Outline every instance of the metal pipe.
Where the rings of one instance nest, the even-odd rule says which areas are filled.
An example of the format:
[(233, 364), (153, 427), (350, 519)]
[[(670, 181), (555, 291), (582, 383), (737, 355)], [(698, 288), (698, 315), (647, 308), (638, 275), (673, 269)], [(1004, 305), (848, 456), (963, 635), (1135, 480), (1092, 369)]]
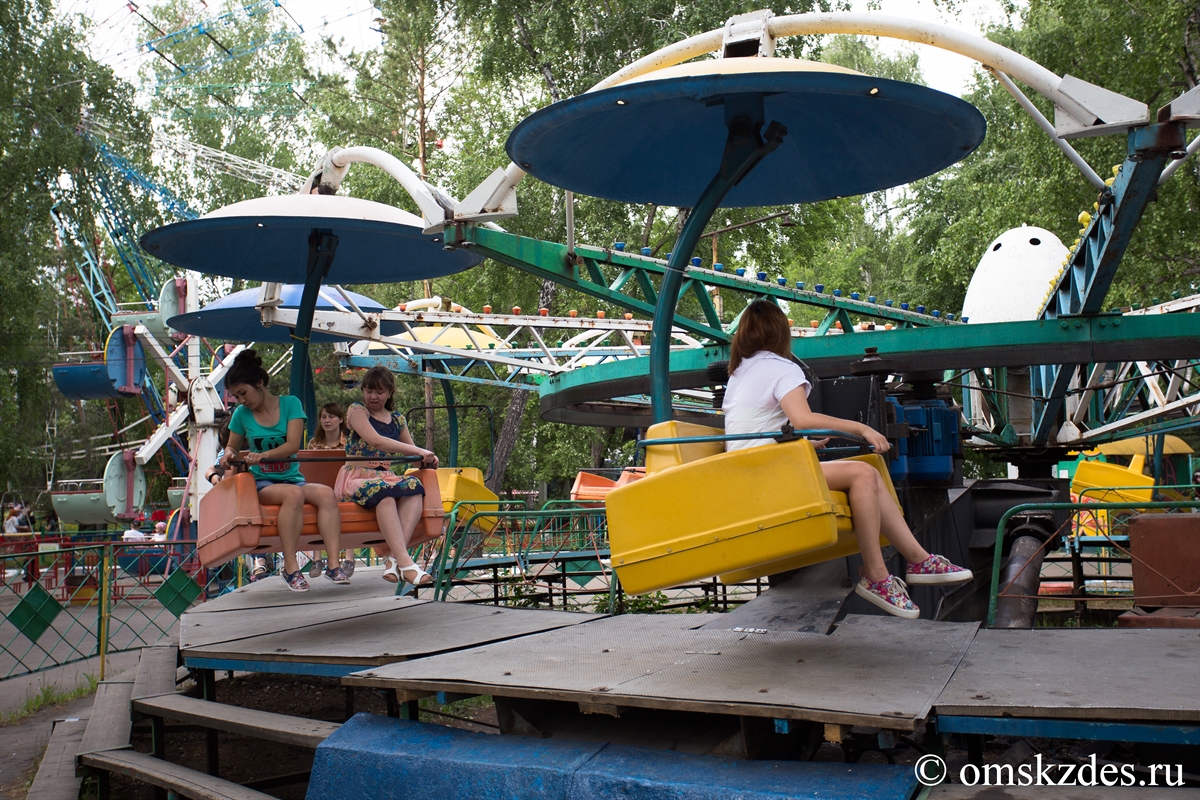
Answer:
[(1044, 556), (1043, 542), (1038, 536), (1018, 536), (1013, 543), (1008, 560), (1004, 566), (999, 593), (1012, 591), (1016, 597), (999, 597), (995, 624), (996, 628), (1033, 628), (1038, 602), (1037, 597), (1040, 580), (1040, 572)]
[(1172, 176), (1175, 172), (1179, 170), (1183, 163), (1195, 154), (1200, 148), (1200, 136), (1196, 136), (1186, 148), (1184, 157), (1176, 160), (1166, 166), (1160, 175), (1158, 183), (1160, 185)]
[(574, 205), (574, 193), (566, 190), (565, 195), (566, 237), (566, 242), (568, 255), (575, 256), (575, 228)]
[(1051, 140), (1082, 173), (1086, 179), (1103, 193), (1108, 188), (1103, 180), (1067, 141), (1059, 137), (1054, 127), (1005, 73), (989, 66), (989, 70), (1045, 133), (1049, 136)]
[(1120, 510), (1173, 509), (1200, 509), (1200, 501), (1157, 501), (1147, 502), (1099, 503), (1094, 502), (1058, 503), (1030, 503), (1016, 505), (1004, 513), (997, 524), (996, 538), (994, 546), (991, 585), (987, 625), (992, 627), (995, 623), (998, 597), (997, 590), (1000, 582), (1001, 564), (1004, 536), (1008, 522), (1015, 514), (1038, 510), (1062, 510), (1073, 511), (1082, 510), (1097, 511)]
[(427, 225), (442, 225), (446, 219), (446, 211), (438, 202), (423, 180), (394, 156), (378, 148), (366, 146), (355, 146), (332, 153), (329, 158), (336, 167), (345, 167), (354, 162), (369, 163), (382, 169), (399, 182), (420, 208)]

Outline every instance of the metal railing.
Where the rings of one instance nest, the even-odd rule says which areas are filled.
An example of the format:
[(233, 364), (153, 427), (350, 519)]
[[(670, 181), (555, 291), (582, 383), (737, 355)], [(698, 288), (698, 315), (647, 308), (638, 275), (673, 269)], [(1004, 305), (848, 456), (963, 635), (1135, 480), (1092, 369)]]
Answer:
[[(1110, 512), (1116, 511), (1149, 512), (1180, 512), (1186, 509), (1200, 509), (1200, 500), (1178, 500), (1172, 501), (1095, 502), (1087, 501), (1064, 503), (1033, 503), (1017, 505), (1005, 512), (998, 522), (994, 547), (987, 620), (989, 627), (995, 624), (999, 600), (1004, 543), (1009, 523), (1014, 517), (1040, 511), (1071, 511), (1071, 520), (1042, 545), (1043, 550), (1060, 543), (1077, 553), (1083, 547), (1108, 546), (1120, 551), (1125, 556), (1124, 561), (1131, 561), (1134, 557), (1124, 544), (1128, 542), (1128, 536), (1115, 529)], [(1094, 515), (1098, 512), (1104, 514), (1104, 526), (1099, 528), (1095, 522), (1082, 521), (1081, 516)], [(1083, 596), (1053, 596), (1058, 600), (1085, 602), (1096, 597), (1087, 595), (1085, 590)], [(1168, 487), (1133, 487), (1139, 489), (1199, 489), (1191, 484)], [(1102, 487), (1096, 491), (1112, 491), (1114, 487)], [(1073, 573), (1079, 569), (1077, 563), (1073, 568)], [(1081, 576), (1074, 575), (1077, 584)], [(1005, 598), (1017, 596), (1004, 594)]]

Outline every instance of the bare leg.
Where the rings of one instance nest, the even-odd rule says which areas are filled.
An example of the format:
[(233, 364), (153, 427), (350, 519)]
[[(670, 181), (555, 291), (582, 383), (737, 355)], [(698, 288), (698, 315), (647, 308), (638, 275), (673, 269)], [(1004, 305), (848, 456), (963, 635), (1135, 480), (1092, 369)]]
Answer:
[(406, 534), (406, 547), (411, 546), (421, 519), (424, 504), (422, 495), (411, 495), (398, 499), (398, 511), (401, 524)]
[(289, 573), (298, 571), (296, 553), (303, 523), (303, 515), (304, 493), (303, 488), (292, 484), (276, 483), (259, 491), (259, 502), (265, 505), (279, 505), (277, 524), (284, 556), (284, 570)]
[(881, 477), (875, 472), (880, 494), (881, 529), (883, 533), (909, 564), (919, 563), (929, 558), (930, 554), (919, 544), (905, 520), (900, 508), (886, 488)]
[(413, 564), (407, 550), (407, 541), (408, 535), (402, 523), (395, 498), (389, 498), (382, 499), (375, 508), (377, 521), (391, 551), (391, 555), (400, 567), (409, 566)]
[[(336, 497), (330, 487), (319, 484), (306, 484), (302, 487), (304, 492), (304, 501), (316, 507), (318, 529), (325, 544), (327, 553), (337, 553), (340, 548), (340, 513)], [(329, 564), (330, 569), (337, 565)]]
[(885, 533), (889, 540), (910, 563), (924, 560), (928, 555), (918, 543), (905, 522), (899, 508), (887, 491), (878, 472), (867, 463), (851, 461), (825, 462), (821, 465), (830, 489), (848, 493), (853, 516), (854, 531), (864, 563), (863, 570), (869, 581), (883, 581), (889, 574), (881, 553), (880, 532)]

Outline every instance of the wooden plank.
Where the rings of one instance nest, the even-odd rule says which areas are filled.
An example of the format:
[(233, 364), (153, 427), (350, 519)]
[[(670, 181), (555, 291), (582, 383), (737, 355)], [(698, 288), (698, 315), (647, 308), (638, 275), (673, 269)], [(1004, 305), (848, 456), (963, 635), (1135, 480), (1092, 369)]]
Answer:
[(120, 750), (81, 755), (82, 764), (90, 768), (125, 775), (155, 786), (161, 787), (192, 800), (272, 800), (272, 796), (247, 788), (233, 782), (192, 770), (152, 756), (130, 750)]
[(132, 724), (130, 708), (133, 682), (110, 682), (106, 681), (98, 685), (89, 721), (79, 748), (79, 754), (89, 753), (129, 747)]
[(178, 659), (178, 648), (174, 645), (142, 647), (131, 696), (134, 699), (158, 694), (173, 693), (176, 687), (176, 674)]
[(508, 609), (489, 606), (439, 602), (413, 604), (389, 611), (187, 650), (186, 657), (230, 660), (374, 666), (450, 651), (577, 624), (596, 619), (601, 615), (528, 609)]
[(144, 716), (169, 718), (205, 728), (243, 735), (254, 738), (314, 749), (341, 726), (337, 723), (308, 719), (238, 707), (174, 694), (134, 700), (133, 709)]
[(83, 738), (88, 722), (86, 718), (77, 719), (73, 718), (56, 721), (33, 783), (27, 796), (27, 800), (77, 800), (79, 794), (81, 781), (75, 770), (75, 758)]
[(934, 703), (939, 714), (968, 716), (1002, 716), (1105, 720), (1177, 721), (1200, 722), (1200, 638), (1195, 631), (1163, 629), (1057, 629), (1005, 630), (980, 630), (949, 684)]
[(389, 595), (388, 596), (323, 603), (308, 603), (279, 607), (230, 610), (220, 614), (198, 614), (190, 612), (184, 614), (180, 623), (180, 646), (186, 653), (192, 649), (272, 633), (309, 627), (314, 625), (378, 613), (399, 608), (423, 604), (427, 601)]
[(310, 592), (300, 593), (289, 590), (280, 576), (272, 576), (250, 584), (190, 609), (188, 613), (205, 614), (237, 610), (283, 607), (353, 601), (389, 596), (395, 596), (396, 585), (382, 579), (384, 567), (357, 567), (351, 585), (336, 585), (322, 577), (309, 580)]
[(828, 634), (852, 587), (847, 573), (844, 558), (799, 569), (791, 577), (771, 587), (758, 597), (728, 613), (719, 615), (705, 626), (709, 628), (759, 628), (774, 631), (789, 631)]
[(630, 615), (449, 654), (357, 672), (342, 683), (413, 690), (468, 691), (492, 695), (563, 700), (570, 702), (802, 719), (841, 724), (866, 724), (908, 731), (928, 715), (931, 704), (952, 673), (975, 632), (977, 625), (851, 617), (834, 635), (782, 632), (752, 633), (707, 628), (684, 630), (675, 615)]

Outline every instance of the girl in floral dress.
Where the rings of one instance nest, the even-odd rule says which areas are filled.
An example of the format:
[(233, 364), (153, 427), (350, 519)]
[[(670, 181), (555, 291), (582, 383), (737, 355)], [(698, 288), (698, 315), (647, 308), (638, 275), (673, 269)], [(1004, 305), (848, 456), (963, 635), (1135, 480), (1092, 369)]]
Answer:
[(416, 477), (393, 473), (390, 459), (396, 454), (421, 456), (422, 466), (436, 468), (438, 463), (437, 455), (414, 444), (403, 415), (394, 409), (395, 378), (387, 369), (377, 366), (367, 371), (362, 380), (363, 402), (352, 404), (346, 412), (347, 435), (346, 454), (355, 457), (378, 458), (378, 462), (365, 461), (349, 462), (340, 470), (334, 491), (343, 499), (375, 510), (380, 529), (392, 554), (387, 560), (388, 567), (383, 577), (390, 582), (404, 581), (416, 585), (432, 582), (432, 576), (416, 565), (408, 554), (408, 547), (421, 542), (413, 541), (422, 515), (424, 489)]

